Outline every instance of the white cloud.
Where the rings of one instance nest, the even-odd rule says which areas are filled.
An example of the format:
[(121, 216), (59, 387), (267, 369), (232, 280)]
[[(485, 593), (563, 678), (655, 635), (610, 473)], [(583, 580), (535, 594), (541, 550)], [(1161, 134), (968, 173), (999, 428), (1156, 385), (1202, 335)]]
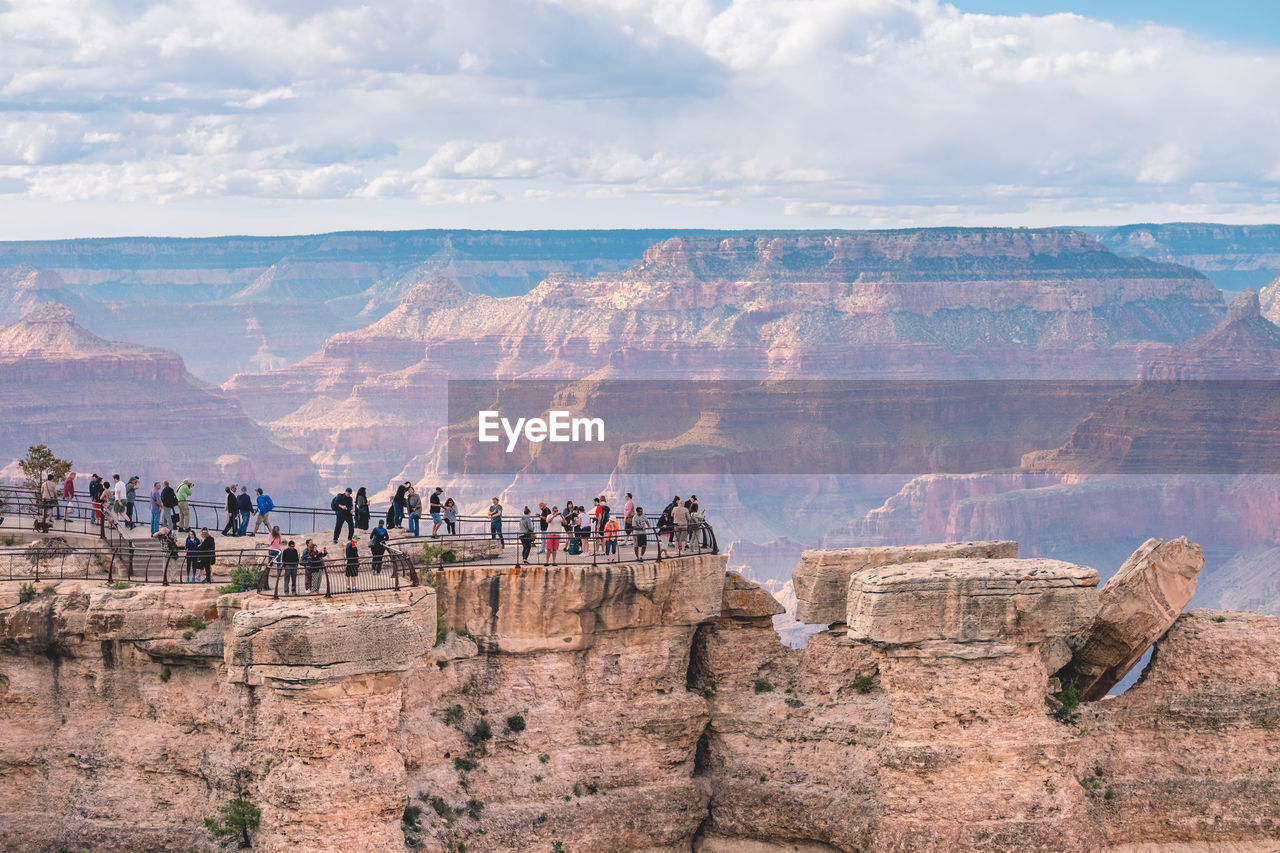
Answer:
[(1056, 215), (1056, 221), (1131, 218), (1154, 211), (1253, 212), (1280, 216), (1280, 170), (1274, 152), (1280, 56), (1199, 41), (1173, 28), (1124, 28), (1074, 15), (1005, 17), (967, 14), (934, 0), (534, 0), (530, 2), (419, 0), (389, 6), (333, 0), (230, 0), (226, 3), (15, 0), (0, 9), (0, 170), (6, 179), (0, 234), (29, 226), (24, 207), (102, 199), (178, 206), (219, 199), (231, 226), (266, 199), (307, 219), (322, 198), (335, 220), (358, 227), (377, 203), (394, 199), (435, 208), (480, 206), (507, 224), (572, 224), (653, 225), (686, 220), (716, 226), (731, 208), (763, 225), (921, 223)]

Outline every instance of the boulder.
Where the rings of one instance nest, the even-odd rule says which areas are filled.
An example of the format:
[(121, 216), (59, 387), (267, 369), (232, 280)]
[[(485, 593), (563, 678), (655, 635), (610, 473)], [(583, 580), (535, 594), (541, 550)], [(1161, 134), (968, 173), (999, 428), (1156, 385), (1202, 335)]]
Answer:
[(1089, 625), (1097, 610), (1096, 569), (1049, 559), (946, 559), (868, 569), (855, 575), (850, 586), (847, 621), (849, 637), (896, 645), (938, 640), (962, 643), (989, 642), (1036, 644), (1077, 633)]
[(1204, 564), (1203, 552), (1199, 546), (1182, 537), (1169, 541), (1151, 538), (1137, 549), (1099, 593), (1099, 609), (1091, 626), (1069, 664), (1059, 673), (1064, 684), (1074, 680), (1082, 700), (1091, 701), (1105, 696), (1141, 658), (1148, 648), (1163, 636), (1174, 623), (1195, 592), (1198, 574)]
[(722, 598), (721, 613), (722, 617), (742, 620), (769, 619), (773, 616), (785, 612), (785, 608), (771, 595), (754, 582), (748, 580), (735, 572), (728, 572), (725, 577)]
[(855, 573), (879, 567), (956, 557), (1017, 558), (1017, 543), (1012, 541), (985, 541), (980, 542), (944, 543), (907, 546), (886, 546), (804, 551), (792, 577), (797, 600), (796, 618), (800, 623), (815, 624), (839, 623), (845, 620), (851, 578)]

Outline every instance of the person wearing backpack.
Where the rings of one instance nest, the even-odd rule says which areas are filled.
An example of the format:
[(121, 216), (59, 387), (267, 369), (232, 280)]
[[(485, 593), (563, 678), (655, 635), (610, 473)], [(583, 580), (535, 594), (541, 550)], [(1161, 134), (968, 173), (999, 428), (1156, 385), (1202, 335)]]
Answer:
[(389, 533), (383, 524), (379, 523), (372, 532), (370, 538), (370, 550), (372, 557), (372, 570), (375, 575), (380, 575), (382, 566), (383, 556), (386, 550), (386, 544), (389, 538)]
[(348, 487), (345, 491), (334, 496), (331, 502), (331, 508), (335, 514), (335, 525), (333, 535), (333, 544), (337, 546), (343, 525), (346, 524), (348, 539), (355, 536), (354, 529), (352, 489)]
[(263, 488), (257, 488), (256, 504), (257, 516), (255, 520), (253, 528), (253, 535), (256, 535), (260, 523), (269, 533), (272, 526), (269, 519), (269, 513), (274, 510), (274, 504), (270, 496), (264, 493)]

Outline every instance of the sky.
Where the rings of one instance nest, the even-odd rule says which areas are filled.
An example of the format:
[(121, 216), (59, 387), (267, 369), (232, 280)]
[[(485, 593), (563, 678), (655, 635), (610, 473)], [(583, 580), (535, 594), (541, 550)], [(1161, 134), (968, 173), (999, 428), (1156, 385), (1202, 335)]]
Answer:
[(130, 235), (194, 236), (415, 228), (849, 228), (936, 225), (1099, 225), (1146, 221), (1280, 222), (1280, 3), (1039, 0), (420, 0), (375, 4), (328, 0), (0, 0), (0, 240)]

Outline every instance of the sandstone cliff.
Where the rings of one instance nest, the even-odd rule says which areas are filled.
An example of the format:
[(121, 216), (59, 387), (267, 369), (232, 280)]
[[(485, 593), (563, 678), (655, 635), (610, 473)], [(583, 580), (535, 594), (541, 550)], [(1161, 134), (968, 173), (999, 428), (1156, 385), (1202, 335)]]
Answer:
[(190, 478), (207, 486), (230, 482), (259, 483), (280, 493), (314, 494), (320, 488), (308, 458), (277, 446), (227, 395), (189, 375), (176, 352), (107, 341), (78, 326), (70, 309), (50, 301), (35, 306), (19, 321), (0, 329), (0, 403), (7, 415), (0, 422), (0, 456), (6, 463), (24, 455), (29, 445), (44, 443), (75, 463), (78, 471), (143, 476), (145, 495), (154, 480)]
[(0, 752), (0, 841), (8, 849), (213, 850), (198, 821), (238, 795), (262, 808), (255, 850), (438, 851), (615, 850), (642, 853), (904, 850), (1119, 850), (1129, 843), (1266, 845), (1280, 840), (1269, 738), (1277, 722), (1276, 659), (1280, 652), (1280, 621), (1247, 614), (1188, 614), (1160, 642), (1140, 685), (1122, 697), (1071, 711), (1049, 701), (1055, 645), (1087, 637), (1098, 603), (1095, 570), (1056, 561), (958, 557), (860, 569), (847, 626), (819, 633), (803, 651), (783, 648), (769, 622), (781, 607), (757, 585), (723, 572), (723, 558), (699, 557), (656, 564), (444, 571), (438, 585), (323, 602), (172, 588), (113, 590), (79, 583), (60, 583), (22, 604), (15, 583), (0, 588), (0, 707), (7, 722)]

